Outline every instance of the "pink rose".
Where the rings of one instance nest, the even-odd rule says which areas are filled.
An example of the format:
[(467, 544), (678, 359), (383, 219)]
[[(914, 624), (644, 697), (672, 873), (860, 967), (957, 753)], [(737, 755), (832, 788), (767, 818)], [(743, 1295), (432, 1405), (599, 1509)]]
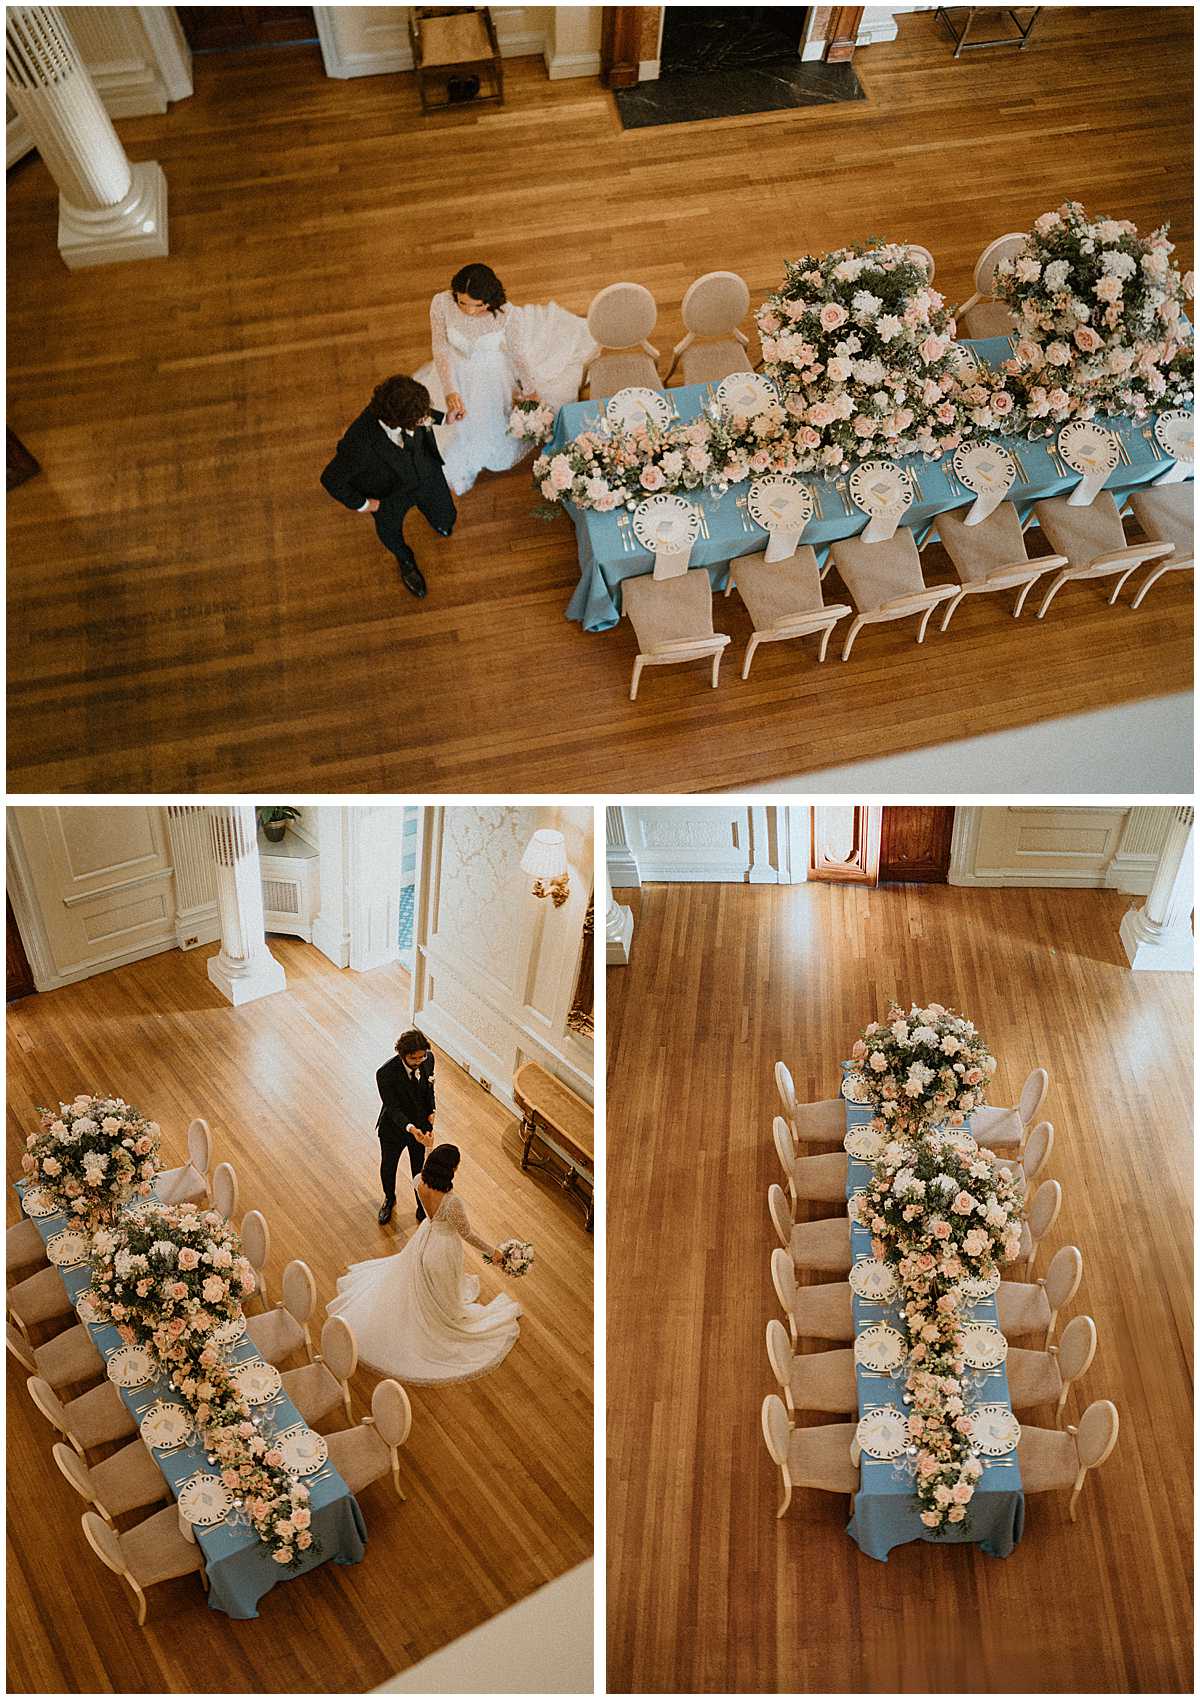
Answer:
[(827, 403), (818, 401), (814, 403), (808, 408), (807, 417), (811, 424), (818, 427), (823, 427), (833, 422), (835, 416), (833, 408)]
[(827, 332), (835, 330), (847, 321), (848, 314), (845, 308), (835, 303), (829, 303), (822, 307), (819, 317), (822, 328)]
[(991, 404), (994, 414), (1005, 415), (1011, 412), (1013, 407), (1013, 398), (1005, 391), (995, 391), (991, 398)]
[(168, 1284), (167, 1289), (167, 1293), (170, 1298), (178, 1300), (185, 1299), (188, 1295), (188, 1287), (182, 1282), (176, 1281)]
[(200, 1260), (200, 1254), (195, 1248), (185, 1246), (180, 1249), (178, 1259), (179, 1267), (188, 1271), (198, 1267)]
[(662, 470), (654, 464), (650, 464), (642, 468), (639, 476), (642, 487), (649, 491), (656, 491), (662, 489), (666, 481)]
[(940, 1240), (949, 1239), (951, 1232), (951, 1228), (949, 1223), (942, 1219), (934, 1219), (930, 1225), (931, 1232), (935, 1238)]
[(961, 1522), (965, 1519), (966, 1513), (965, 1508), (961, 1506), (952, 1506), (948, 1513), (948, 1520), (956, 1523)]
[(1102, 345), (1102, 340), (1096, 332), (1086, 325), (1080, 325), (1074, 331), (1074, 341), (1081, 351), (1088, 353), (1096, 352)]

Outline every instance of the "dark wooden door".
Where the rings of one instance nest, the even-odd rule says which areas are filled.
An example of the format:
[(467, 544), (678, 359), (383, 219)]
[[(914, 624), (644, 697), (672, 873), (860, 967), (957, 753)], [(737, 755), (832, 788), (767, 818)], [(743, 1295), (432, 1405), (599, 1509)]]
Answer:
[(946, 883), (949, 869), (954, 815), (953, 807), (919, 807), (885, 806), (883, 810), (878, 873), (879, 882), (905, 882)]
[(28, 959), (15, 919), (10, 900), (6, 896), (6, 1001), (10, 1002), (34, 993), (36, 988)]
[(189, 46), (196, 52), (252, 48), (299, 42), (314, 42), (318, 40), (313, 9), (309, 7), (285, 6), (256, 8), (235, 6), (179, 7), (177, 12)]

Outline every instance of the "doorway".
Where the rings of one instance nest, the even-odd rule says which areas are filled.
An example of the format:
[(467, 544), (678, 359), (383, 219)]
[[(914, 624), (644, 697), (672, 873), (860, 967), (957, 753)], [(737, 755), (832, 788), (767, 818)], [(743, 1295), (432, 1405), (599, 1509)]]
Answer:
[(420, 809), (416, 806), (404, 806), (401, 836), (401, 880), (398, 910), (398, 945), (400, 962), (410, 973), (414, 970), (415, 952), (415, 918), (419, 825)]
[(879, 885), (887, 883), (948, 883), (955, 811), (953, 807), (855, 806), (816, 805), (812, 806), (808, 878), (817, 881)]
[(37, 989), (23, 941), (18, 928), (10, 899), (6, 897), (6, 1001), (11, 1002), (34, 994)]
[(318, 37), (313, 7), (283, 5), (257, 8), (235, 6), (181, 7), (176, 9), (186, 40), (194, 53), (255, 49), (274, 46), (317, 43)]
[(879, 883), (947, 883), (955, 812), (953, 807), (922, 807), (884, 806), (882, 813), (878, 879)]

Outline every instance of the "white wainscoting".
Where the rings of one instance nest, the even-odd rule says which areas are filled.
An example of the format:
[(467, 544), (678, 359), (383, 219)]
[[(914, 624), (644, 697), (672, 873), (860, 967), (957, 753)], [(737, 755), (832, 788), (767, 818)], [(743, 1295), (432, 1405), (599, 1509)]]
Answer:
[(950, 884), (1003, 887), (1034, 886), (1112, 888), (1134, 893), (1148, 893), (1167, 830), (1170, 809), (1149, 806), (1132, 808), (961, 807), (957, 808), (949, 876)]
[[(327, 75), (338, 79), (411, 70), (413, 62), (409, 34), (409, 8), (401, 6), (362, 7), (333, 5), (313, 7)], [(547, 14), (552, 9), (537, 7), (492, 7), (492, 13), (502, 57), (541, 55), (545, 47)]]
[(759, 884), (789, 884), (807, 878), (806, 824), (807, 807), (717, 805), (624, 807), (609, 810), (607, 857), (609, 877), (613, 887), (636, 885), (646, 881), (694, 881)]

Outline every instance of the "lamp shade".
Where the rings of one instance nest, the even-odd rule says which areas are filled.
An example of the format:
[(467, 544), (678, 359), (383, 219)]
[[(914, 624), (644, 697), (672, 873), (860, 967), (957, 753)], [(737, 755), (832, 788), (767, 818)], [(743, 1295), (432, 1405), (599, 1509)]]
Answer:
[(553, 829), (544, 828), (536, 830), (519, 864), (522, 870), (541, 879), (553, 879), (564, 875), (568, 872), (563, 832)]

